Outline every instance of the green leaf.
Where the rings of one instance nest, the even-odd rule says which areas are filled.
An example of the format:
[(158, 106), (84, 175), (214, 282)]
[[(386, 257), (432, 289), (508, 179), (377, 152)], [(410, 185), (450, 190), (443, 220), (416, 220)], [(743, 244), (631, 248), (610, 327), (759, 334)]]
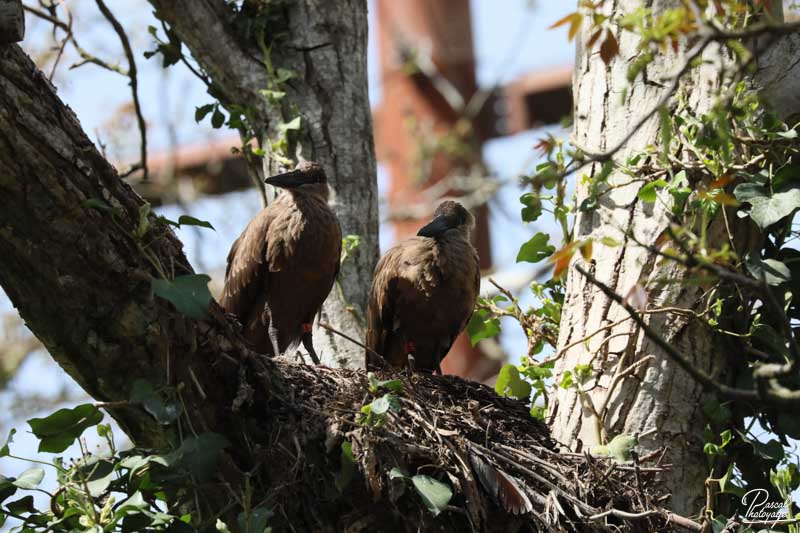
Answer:
[(215, 107), (211, 120), (211, 124), (214, 129), (218, 129), (224, 124), (225, 118), (224, 114), (220, 111), (218, 107)]
[(373, 372), (368, 372), (367, 376), (369, 385), (369, 390), (372, 394), (376, 394), (382, 388), (390, 390), (394, 392), (399, 392), (403, 390), (403, 385), (401, 381), (396, 379), (388, 380), (378, 380)]
[(732, 482), (732, 477), (734, 465), (734, 462), (731, 462), (728, 467), (726, 472), (718, 481), (720, 489), (720, 492), (724, 493), (733, 494), (741, 498), (745, 494), (745, 490)]
[(273, 517), (273, 512), (269, 509), (265, 507), (258, 507), (258, 508), (251, 510), (249, 514), (243, 513), (245, 512), (239, 514), (237, 519), (240, 531), (251, 533), (266, 533), (269, 529), (267, 526), (269, 518)]
[(278, 85), (284, 83), (290, 79), (295, 77), (295, 72), (289, 69), (281, 67), (277, 69), (275, 81)]
[(168, 425), (173, 423), (180, 416), (181, 410), (180, 405), (173, 402), (165, 403), (157, 393), (151, 384), (144, 380), (138, 379), (134, 381), (131, 391), (130, 401), (134, 403), (138, 403), (157, 421), (163, 425)]
[(736, 187), (734, 194), (737, 200), (741, 202), (746, 202), (750, 204), (749, 216), (762, 230), (778, 222), (791, 214), (800, 207), (800, 188), (791, 189), (787, 191), (774, 194), (770, 196), (766, 189), (751, 183), (745, 183)]
[(356, 464), (354, 456), (352, 452), (352, 444), (348, 441), (343, 441), (341, 444), (340, 465), (340, 469), (335, 479), (335, 486), (340, 493), (343, 493), (354, 477), (356, 470), (355, 466)]
[(399, 479), (404, 479), (408, 478), (408, 475), (403, 470), (398, 467), (393, 467), (389, 473), (389, 478), (393, 480), (394, 479), (401, 478)]
[(167, 456), (151, 455), (147, 456), (137, 455), (125, 457), (119, 464), (121, 468), (124, 468), (130, 470), (128, 476), (131, 481), (140, 471), (140, 470), (152, 463), (167, 467), (171, 466), (172, 464)]
[(411, 478), (414, 487), (431, 513), (436, 516), (446, 508), (452, 497), (452, 490), (448, 485), (428, 476), (422, 475), (416, 475)]
[(524, 206), (521, 211), (521, 217), (523, 222), (531, 222), (536, 220), (542, 215), (542, 204), (540, 195), (530, 192), (524, 194), (520, 197), (520, 201)]
[(264, 89), (259, 91), (259, 92), (269, 103), (274, 104), (280, 101), (286, 96), (286, 92), (282, 91), (270, 90)]
[(638, 439), (634, 436), (623, 434), (619, 434), (612, 439), (607, 445), (609, 453), (618, 461), (622, 462), (630, 460), (631, 453), (636, 445), (638, 444)]
[(200, 482), (207, 482), (212, 478), (216, 469), (219, 452), (230, 444), (225, 437), (216, 433), (203, 433), (196, 437), (185, 439), (179, 448), (164, 457), (169, 464), (182, 466), (192, 473)]
[(647, 51), (637, 56), (635, 60), (630, 63), (626, 76), (629, 83), (632, 83), (635, 79), (655, 58), (655, 54), (651, 51)]
[(284, 134), (289, 131), (299, 130), (301, 125), (301, 117), (297, 116), (288, 123), (283, 123), (278, 126), (279, 130)]
[(28, 490), (36, 488), (42, 481), (45, 473), (43, 469), (39, 467), (33, 467), (26, 470), (21, 474), (11, 483), (15, 486), (22, 489), (28, 489)]
[(98, 424), (103, 420), (103, 415), (93, 404), (83, 404), (71, 409), (61, 409), (45, 418), (34, 418), (27, 421), (35, 436), (40, 439), (38, 452), (60, 453), (67, 449), (87, 428)]
[(95, 465), (92, 465), (93, 467), (90, 477), (86, 484), (91, 496), (94, 497), (99, 497), (106, 491), (113, 480), (115, 475), (114, 463), (107, 461), (103, 461)]
[(375, 415), (380, 415), (384, 414), (390, 410), (399, 410), (399, 403), (397, 397), (394, 395), (388, 393), (383, 396), (373, 401), (370, 405), (371, 413)]
[(12, 513), (19, 515), (25, 513), (33, 513), (37, 512), (34, 504), (34, 500), (33, 496), (28, 495), (18, 500), (6, 504), (6, 508)]
[(99, 424), (97, 427), (97, 433), (99, 437), (106, 438), (113, 438), (113, 432), (110, 424)]
[(0, 457), (4, 457), (9, 455), (10, 451), (9, 444), (13, 442), (13, 437), (17, 430), (12, 428), (10, 431), (5, 443), (0, 450)]
[(774, 439), (772, 439), (766, 443), (762, 443), (754, 440), (752, 443), (756, 453), (764, 459), (774, 461), (781, 461), (784, 457), (784, 451), (783, 447), (779, 441)]
[(137, 227), (133, 234), (138, 238), (143, 237), (147, 232), (150, 223), (149, 218), (151, 211), (151, 206), (147, 201), (139, 207), (139, 218)]
[(567, 370), (563, 372), (561, 381), (558, 386), (564, 389), (568, 389), (574, 386), (575, 382), (571, 370)]
[(732, 438), (732, 434), (731, 430), (725, 430), (720, 433), (721, 439), (721, 443), (720, 448), (724, 448), (731, 442)]
[(137, 491), (121, 503), (115, 510), (114, 515), (116, 521), (131, 513), (137, 513), (147, 508), (148, 505), (139, 491)]
[(178, 311), (188, 318), (200, 320), (208, 317), (208, 307), (212, 299), (208, 284), (211, 278), (203, 273), (176, 277), (173, 281), (161, 279), (153, 279), (150, 284), (154, 294), (172, 303)]
[(758, 183), (746, 182), (736, 186), (734, 193), (735, 198), (741, 203), (749, 203), (751, 199), (768, 196), (769, 194), (768, 190), (762, 185)]
[(501, 330), (499, 319), (493, 316), (491, 312), (485, 309), (476, 309), (467, 325), (467, 331), (472, 346), (474, 346), (481, 340), (493, 337), (499, 334)]
[(582, 384), (592, 377), (594, 372), (592, 366), (585, 364), (576, 364), (573, 370), (573, 374), (578, 380), (578, 382)]
[(611, 454), (610, 450), (609, 450), (608, 446), (604, 445), (595, 445), (590, 449), (590, 454), (596, 456), (610, 456)]
[(514, 365), (510, 364), (506, 364), (501, 369), (498, 375), (495, 385), (495, 390), (499, 396), (508, 396), (523, 400), (527, 400), (530, 396), (532, 388), (530, 384), (521, 378), (518, 368)]
[(800, 165), (788, 163), (775, 172), (772, 182), (772, 187), (774, 191), (781, 191), (789, 188), (793, 185), (800, 183)]
[(704, 403), (702, 408), (704, 413), (710, 420), (719, 425), (724, 423), (731, 419), (732, 413), (726, 404), (722, 404), (716, 399), (710, 399)]
[(84, 201), (82, 205), (89, 208), (95, 209), (101, 211), (111, 211), (113, 208), (107, 203), (103, 200), (98, 198), (91, 198)]
[(212, 103), (213, 104), (207, 104), (196, 108), (195, 113), (195, 121), (198, 123), (204, 119), (215, 107), (217, 105)]
[(4, 502), (7, 499), (17, 492), (17, 487), (13, 484), (14, 478), (8, 478), (0, 474), (0, 503)]
[(800, 417), (796, 416), (796, 414), (789, 412), (785, 410), (781, 410), (778, 414), (777, 419), (777, 431), (781, 432), (793, 439), (800, 440)]
[(541, 232), (535, 235), (527, 242), (522, 245), (517, 255), (516, 262), (525, 262), (536, 263), (552, 255), (555, 251), (555, 247), (548, 244), (549, 239), (549, 235)]
[(745, 261), (745, 265), (747, 269), (753, 277), (760, 281), (764, 279), (768, 285), (778, 285), (782, 283), (791, 281), (791, 273), (788, 267), (782, 262), (772, 259), (761, 259), (752, 254), (748, 254)]
[(657, 188), (662, 188), (668, 185), (666, 181), (662, 179), (658, 179), (653, 181), (649, 182), (641, 188), (637, 194), (637, 197), (644, 202), (648, 203), (652, 203), (656, 201), (657, 197)]
[(181, 215), (178, 220), (178, 224), (182, 226), (187, 225), (199, 226), (211, 229), (215, 231), (215, 229), (210, 222), (198, 219), (194, 217), (187, 215)]

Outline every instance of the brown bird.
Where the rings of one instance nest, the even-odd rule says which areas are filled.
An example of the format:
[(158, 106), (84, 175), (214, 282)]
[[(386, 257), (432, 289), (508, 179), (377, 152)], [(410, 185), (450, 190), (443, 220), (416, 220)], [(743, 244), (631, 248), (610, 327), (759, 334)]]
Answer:
[[(465, 327), (472, 314), (479, 290), (480, 279), (478, 255), (470, 240), (470, 233), (475, 224), (473, 216), (457, 201), (445, 201), (435, 210), (433, 220), (418, 231), (417, 235), (401, 242), (386, 252), (376, 267), (369, 299), (367, 345), (369, 349), (380, 354), (393, 366), (402, 368), (408, 364), (408, 355), (412, 356), (415, 369), (442, 374), (440, 364), (458, 335)], [(378, 364), (369, 350), (366, 357), (370, 366)]]
[(329, 193), (326, 174), (318, 163), (300, 162), (295, 170), (267, 178), (266, 183), (284, 189), (275, 201), (256, 215), (232, 246), (228, 256), (225, 283), (220, 303), (225, 311), (236, 315), (244, 327), (245, 336), (257, 351), (273, 356), (294, 348), (301, 341), (317, 365), (319, 360), (312, 344), (311, 325), (331, 289), (339, 270), (341, 249), (341, 231), (337, 218), (327, 203)]

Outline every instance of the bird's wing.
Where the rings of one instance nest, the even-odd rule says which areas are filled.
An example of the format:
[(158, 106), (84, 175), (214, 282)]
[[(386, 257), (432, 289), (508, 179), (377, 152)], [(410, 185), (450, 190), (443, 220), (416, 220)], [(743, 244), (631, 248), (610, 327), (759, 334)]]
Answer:
[[(330, 281), (330, 284), (325, 294), (327, 298), (337, 279), (340, 271), (342, 250), (342, 239), (341, 228), (337, 219), (336, 224), (337, 231), (336, 234), (336, 241), (338, 244), (336, 254), (336, 262), (334, 271)], [(321, 318), (322, 306), (321, 304), (320, 307), (317, 311), (317, 316)]]
[(394, 310), (396, 281), (399, 274), (403, 254), (401, 246), (395, 246), (386, 252), (377, 264), (372, 283), (368, 305), (368, 321), (367, 346), (381, 355), (385, 354), (387, 336), (394, 331)]
[(246, 320), (251, 308), (259, 293), (266, 289), (270, 269), (264, 268), (266, 261), (267, 238), (269, 225), (272, 218), (267, 210), (262, 210), (248, 225), (232, 246), (227, 259), (225, 283), (220, 302), (225, 311), (237, 315), (242, 323)]
[(465, 302), (466, 306), (464, 316), (457, 330), (453, 332), (453, 341), (466, 327), (474, 312), (477, 298), (480, 291), (480, 271), (479, 258), (476, 250), (472, 247), (472, 261), (474, 265), (474, 270), (470, 286), (465, 287)]

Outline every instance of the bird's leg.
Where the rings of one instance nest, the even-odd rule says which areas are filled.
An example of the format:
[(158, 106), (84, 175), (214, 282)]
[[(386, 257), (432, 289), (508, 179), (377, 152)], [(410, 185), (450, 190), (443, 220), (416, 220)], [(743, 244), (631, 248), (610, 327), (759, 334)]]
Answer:
[(302, 326), (303, 329), (302, 340), (303, 345), (306, 349), (315, 365), (319, 365), (320, 363), (319, 357), (317, 355), (313, 346), (312, 323), (303, 323)]
[(278, 336), (277, 328), (273, 319), (271, 310), (268, 302), (265, 302), (261, 317), (262, 324), (264, 324), (267, 328), (267, 332), (271, 347), (272, 347), (272, 357), (277, 357), (282, 355), (279, 349)]
[(415, 371), (415, 358), (413, 354), (416, 350), (416, 344), (412, 341), (405, 341), (403, 346), (408, 358), (408, 367), (411, 374)]
[(276, 329), (271, 322), (268, 331), (268, 335), (273, 351), (273, 356), (278, 356), (282, 355), (279, 349), (278, 336), (277, 327)]
[(437, 356), (435, 356), (435, 360), (434, 373), (440, 375), (438, 376), (442, 376), (441, 362), (441, 358)]

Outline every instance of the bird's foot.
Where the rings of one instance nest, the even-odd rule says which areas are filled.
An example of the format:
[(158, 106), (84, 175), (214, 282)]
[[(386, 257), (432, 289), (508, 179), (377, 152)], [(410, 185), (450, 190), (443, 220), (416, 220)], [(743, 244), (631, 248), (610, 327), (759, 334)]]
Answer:
[[(304, 332), (302, 336), (302, 343), (312, 360), (315, 365), (320, 365), (320, 360), (315, 351), (312, 340), (311, 328), (311, 324), (303, 324), (303, 328)], [(305, 327), (308, 326), (308, 329)]]
[(415, 369), (415, 357), (411, 354), (413, 353), (407, 353), (407, 359), (408, 363), (407, 368), (409, 372), (409, 375), (414, 373)]

